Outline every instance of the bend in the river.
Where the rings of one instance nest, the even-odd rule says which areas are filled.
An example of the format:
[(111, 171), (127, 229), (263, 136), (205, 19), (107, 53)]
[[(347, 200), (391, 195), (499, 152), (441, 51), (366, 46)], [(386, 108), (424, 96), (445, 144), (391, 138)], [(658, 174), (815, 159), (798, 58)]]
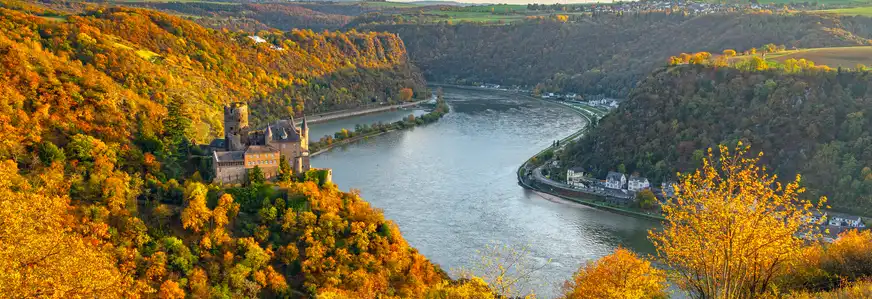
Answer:
[[(436, 123), (381, 135), (338, 147), (312, 159), (313, 166), (333, 168), (334, 181), (342, 189), (357, 188), (374, 207), (382, 209), (386, 217), (398, 224), (409, 243), (447, 270), (475, 263), (476, 252), (491, 243), (527, 247), (535, 259), (544, 266), (531, 285), (539, 296), (550, 298), (558, 294), (559, 285), (583, 263), (610, 253), (615, 247), (622, 246), (643, 253), (652, 253), (652, 247), (647, 238), (647, 230), (658, 225), (655, 221), (624, 216), (575, 204), (550, 200), (517, 184), (516, 171), (519, 164), (557, 140), (576, 132), (586, 124), (583, 118), (568, 108), (506, 92), (444, 88), (445, 97), (453, 111)], [(330, 132), (343, 127), (351, 129), (362, 120), (352, 118), (312, 125), (312, 132)], [(410, 111), (400, 111), (395, 119), (381, 119), (386, 122), (398, 120)]]

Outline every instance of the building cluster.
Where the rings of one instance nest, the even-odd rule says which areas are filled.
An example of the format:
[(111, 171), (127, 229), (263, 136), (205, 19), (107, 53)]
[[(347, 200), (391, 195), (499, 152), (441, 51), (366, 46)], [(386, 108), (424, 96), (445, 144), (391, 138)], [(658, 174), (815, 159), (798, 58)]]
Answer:
[(609, 172), (605, 180), (599, 181), (586, 179), (584, 169), (580, 167), (574, 167), (567, 169), (566, 184), (573, 187), (582, 188), (589, 188), (587, 184), (608, 189), (636, 193), (643, 190), (651, 188), (649, 180), (646, 178), (635, 174), (628, 176), (619, 172)]
[(824, 219), (824, 224), (828, 226), (835, 227), (852, 228), (861, 229), (865, 229), (866, 227), (861, 217), (857, 216), (853, 216), (831, 213), (829, 214), (825, 212), (823, 213), (816, 213), (811, 217), (810, 222), (817, 223)]
[(564, 12), (607, 13), (632, 13), (655, 12), (685, 12), (689, 14), (706, 14), (750, 10), (764, 10), (781, 11), (787, 9), (795, 10), (808, 9), (817, 9), (817, 5), (810, 5), (803, 3), (771, 4), (759, 4), (752, 0), (751, 3), (708, 3), (693, 1), (666, 1), (660, 0), (646, 1), (636, 1), (600, 4), (579, 4), (575, 5), (557, 4), (548, 5), (542, 4), (531, 4), (526, 7), (530, 10)]
[(224, 139), (214, 139), (210, 144), (213, 158), (213, 167), (216, 182), (227, 183), (240, 183), (246, 180), (249, 170), (256, 167), (261, 169), (267, 179), (273, 178), (279, 174), (280, 170), (281, 159), (286, 159), (295, 174), (300, 174), (310, 170), (309, 152), (308, 148), (309, 140), (309, 129), (304, 117), (301, 127), (297, 128), (292, 118), (278, 121), (261, 130), (254, 130), (249, 127), (248, 120), (248, 106), (243, 103), (234, 103), (224, 107)]

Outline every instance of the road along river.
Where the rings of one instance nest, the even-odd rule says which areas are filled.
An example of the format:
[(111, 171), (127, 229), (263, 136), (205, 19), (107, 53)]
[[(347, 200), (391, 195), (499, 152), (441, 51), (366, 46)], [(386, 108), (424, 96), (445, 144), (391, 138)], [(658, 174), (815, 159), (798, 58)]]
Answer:
[[(312, 166), (333, 168), (334, 181), (342, 190), (359, 189), (363, 197), (375, 207), (383, 210), (386, 217), (397, 223), (408, 242), (447, 271), (471, 265), (477, 261), (477, 251), (490, 244), (525, 246), (542, 269), (536, 272), (531, 283), (523, 287), (534, 289), (539, 297), (552, 298), (559, 295), (559, 286), (575, 272), (582, 263), (606, 255), (620, 245), (643, 254), (653, 253), (653, 249), (646, 237), (648, 230), (660, 225), (655, 221), (624, 216), (562, 201), (521, 188), (517, 183), (516, 170), (521, 163), (552, 143), (575, 132), (585, 125), (584, 119), (568, 108), (507, 92), (445, 88), (444, 95), (452, 109), (444, 118), (433, 124), (388, 133), (338, 147), (313, 158)], [(353, 129), (355, 124), (373, 121), (350, 118), (313, 124), (311, 130), (322, 135), (338, 128)], [(407, 110), (388, 115), (378, 114), (368, 115), (386, 122), (395, 121), (415, 111)]]

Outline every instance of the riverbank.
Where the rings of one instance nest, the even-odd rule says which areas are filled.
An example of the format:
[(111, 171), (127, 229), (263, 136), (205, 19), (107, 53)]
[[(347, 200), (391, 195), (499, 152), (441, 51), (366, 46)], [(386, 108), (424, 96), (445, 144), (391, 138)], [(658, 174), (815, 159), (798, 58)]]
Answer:
[[(540, 193), (545, 194), (591, 207), (608, 211), (623, 215), (643, 218), (655, 220), (664, 220), (661, 214), (653, 214), (617, 206), (609, 205), (610, 199), (601, 195), (586, 193), (580, 190), (551, 185), (537, 186), (536, 180), (528, 178), (527, 171), (536, 172), (540, 166), (534, 166), (533, 171), (530, 171), (529, 163), (536, 158), (541, 156), (549, 150), (555, 150), (554, 146), (542, 150), (532, 157), (521, 164), (517, 171), (517, 178), (520, 185), (525, 188)], [(540, 100), (564, 106), (568, 108), (586, 119), (588, 123), (585, 127), (564, 138), (559, 141), (561, 147), (571, 141), (581, 137), (590, 127), (594, 119), (600, 117), (596, 112), (572, 105), (560, 102), (543, 99), (538, 99)], [(585, 198), (602, 198), (606, 200), (590, 200)], [(568, 194), (583, 194), (584, 198), (580, 196), (570, 196)], [(558, 190), (563, 192), (567, 194), (560, 194)]]
[(316, 156), (332, 149), (337, 146), (348, 144), (371, 137), (378, 136), (390, 132), (409, 128), (437, 121), (445, 115), (450, 112), (450, 108), (441, 96), (436, 96), (436, 105), (432, 111), (418, 117), (410, 116), (401, 120), (387, 124), (375, 123), (370, 125), (366, 124), (357, 124), (355, 131), (344, 130), (335, 133), (331, 136), (326, 136), (315, 142), (310, 142), (310, 148), (316, 151), (309, 156), (311, 157)]
[[(432, 100), (432, 98), (400, 104), (362, 109), (351, 109), (331, 112), (314, 114), (305, 116), (308, 123), (315, 123), (351, 117), (387, 111), (405, 108), (415, 106), (428, 101)], [(296, 125), (301, 125), (302, 119), (296, 121)]]

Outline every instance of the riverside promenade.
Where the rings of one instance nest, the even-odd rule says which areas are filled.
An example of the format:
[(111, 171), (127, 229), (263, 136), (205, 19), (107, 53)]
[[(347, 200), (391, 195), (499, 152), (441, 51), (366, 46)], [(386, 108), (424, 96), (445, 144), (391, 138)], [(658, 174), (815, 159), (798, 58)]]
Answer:
[(546, 148), (524, 162), (518, 169), (517, 174), (519, 185), (527, 189), (535, 191), (547, 199), (553, 201), (557, 199), (580, 204), (624, 215), (657, 220), (664, 220), (661, 214), (631, 209), (622, 206), (628, 199), (632, 199), (632, 195), (621, 193), (611, 193), (606, 190), (584, 189), (576, 188), (544, 177), (541, 173), (541, 168), (551, 162), (543, 160), (541, 165), (532, 165), (530, 161), (549, 150), (557, 151), (570, 142), (582, 137), (594, 121), (603, 116), (607, 113), (581, 104), (567, 103), (549, 100), (545, 101), (569, 107), (588, 120), (588, 125), (576, 132), (560, 140), (559, 145)]

